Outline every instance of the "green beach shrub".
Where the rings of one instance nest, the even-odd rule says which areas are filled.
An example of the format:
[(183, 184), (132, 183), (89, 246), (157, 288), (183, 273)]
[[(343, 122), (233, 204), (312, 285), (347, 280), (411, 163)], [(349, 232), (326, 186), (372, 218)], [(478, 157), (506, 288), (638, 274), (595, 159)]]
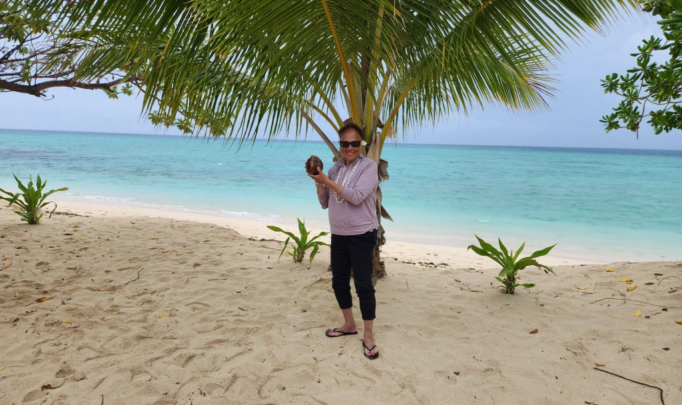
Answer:
[(514, 294), (516, 287), (532, 288), (536, 285), (531, 283), (517, 284), (517, 272), (531, 265), (539, 268), (543, 268), (546, 273), (551, 272), (555, 274), (552, 269), (537, 262), (536, 258), (547, 255), (556, 245), (550, 246), (544, 249), (534, 252), (530, 256), (518, 259), (525, 246), (525, 241), (515, 254), (513, 250), (509, 251), (498, 237), (500, 251), (476, 235), (481, 247), (470, 245), (467, 250), (471, 249), (480, 256), (488, 257), (503, 267), (498, 277), (494, 277), (503, 285), (498, 288), (504, 288), (506, 294)]
[(54, 208), (50, 213), (49, 217), (53, 214), (57, 207), (56, 203), (52, 201), (44, 201), (47, 197), (56, 192), (68, 190), (66, 187), (42, 193), (47, 181), (43, 182), (38, 174), (36, 186), (34, 187), (31, 175), (29, 181), (25, 187), (15, 174), (14, 177), (21, 192), (17, 193), (13, 193), (0, 189), (0, 200), (4, 200), (9, 202), (9, 206), (16, 204), (21, 210), (15, 211), (21, 218), (21, 220), (26, 222), (31, 225), (35, 224), (39, 224), (43, 216), (41, 210), (46, 206), (50, 204), (54, 204)]
[(318, 251), (320, 246), (330, 246), (330, 245), (317, 239), (329, 234), (329, 232), (322, 232), (308, 241), (310, 233), (306, 228), (304, 222), (297, 218), (300, 236), (297, 236), (292, 233), (275, 226), (266, 226), (273, 231), (283, 233), (288, 236), (279, 257), (283, 255), (290, 241), (293, 240), (293, 252), (288, 252), (293, 258), (294, 262), (302, 262), (306, 251), (311, 248), (313, 249), (310, 255), (310, 261), (311, 263)]
[(661, 19), (657, 22), (662, 31), (662, 35), (644, 38), (635, 53), (629, 54), (636, 59), (636, 65), (622, 74), (613, 73), (600, 80), (606, 94), (612, 93), (620, 96), (620, 101), (611, 114), (603, 116), (600, 121), (605, 127), (606, 132), (623, 128), (636, 133), (638, 139), (639, 131), (644, 121), (651, 126), (656, 135), (682, 129), (682, 108), (679, 103), (682, 92), (682, 66), (681, 62), (682, 46), (682, 0), (638, 0), (643, 11)]

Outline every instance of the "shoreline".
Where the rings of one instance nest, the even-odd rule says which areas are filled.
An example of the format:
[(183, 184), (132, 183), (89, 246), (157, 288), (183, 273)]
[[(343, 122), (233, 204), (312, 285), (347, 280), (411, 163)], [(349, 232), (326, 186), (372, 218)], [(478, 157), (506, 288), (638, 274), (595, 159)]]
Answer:
[[(276, 225), (295, 232), (296, 223), (283, 220), (265, 220), (247, 219), (230, 216), (221, 216), (204, 213), (138, 206), (102, 203), (81, 202), (54, 199), (60, 204), (57, 212), (69, 212), (79, 215), (101, 218), (139, 217), (169, 219), (211, 224), (233, 229), (245, 238), (260, 239), (273, 239), (282, 242), (287, 238), (283, 234), (270, 231), (266, 225)], [(389, 237), (386, 244), (382, 248), (382, 257), (387, 265), (395, 261), (418, 265), (423, 262), (422, 268), (431, 263), (436, 266), (446, 263), (445, 267), (482, 269), (497, 265), (491, 260), (477, 255), (463, 246), (452, 246), (418, 243), (403, 240), (394, 234), (394, 238)], [(558, 255), (553, 253), (543, 258), (540, 262), (550, 266), (592, 264), (604, 264), (626, 260), (600, 260), (596, 258), (579, 257), (569, 254)], [(319, 223), (313, 223), (313, 227), (307, 226), (315, 234), (329, 230), (321, 227)], [(329, 242), (329, 235), (322, 239)], [(525, 253), (532, 252), (530, 247)]]
[[(262, 238), (272, 238), (275, 233), (267, 229), (266, 225), (275, 225), (291, 230), (297, 229), (296, 217), (288, 215), (262, 214), (246, 209), (229, 210), (206, 207), (188, 207), (160, 202), (146, 202), (134, 199), (94, 196), (77, 196), (59, 193), (50, 197), (62, 207), (72, 207), (82, 212), (93, 211), (93, 215), (142, 216), (183, 219), (199, 222), (216, 223), (236, 229), (244, 236)], [(560, 237), (556, 238), (549, 237), (537, 238), (529, 237), (526, 231), (526, 236), (513, 238), (502, 236), (507, 247), (514, 250), (525, 242), (527, 255), (554, 243), (558, 244), (549, 255), (548, 265), (609, 263), (616, 262), (643, 262), (676, 261), (682, 260), (682, 255), (668, 252), (638, 251), (628, 250), (626, 245), (614, 244), (614, 240), (602, 239), (602, 234), (580, 233), (582, 246), (575, 243), (562, 242)], [(475, 234), (452, 233), (442, 234), (429, 228), (414, 230), (408, 227), (394, 229), (391, 222), (383, 219), (387, 237), (387, 244), (381, 249), (394, 255), (394, 247), (398, 246), (397, 252), (414, 250), (450, 255), (454, 252), (456, 257), (461, 256), (468, 246), (476, 243)], [(325, 210), (310, 217), (302, 217), (308, 228), (320, 232), (329, 230)], [(497, 247), (498, 234), (482, 235), (485, 240)], [(417, 259), (416, 254), (409, 254), (408, 261), (424, 261), (427, 257)]]
[[(396, 221), (382, 221), (389, 244), (395, 242), (432, 246), (463, 250), (476, 241), (475, 234), (492, 243), (499, 237), (511, 248), (517, 248), (525, 241), (530, 252), (555, 244), (552, 257), (589, 262), (682, 260), (678, 247), (682, 244), (682, 218), (674, 203), (682, 198), (682, 192), (671, 179), (679, 178), (678, 167), (670, 164), (678, 160), (644, 152), (629, 156), (609, 152), (600, 157), (590, 153), (555, 154), (542, 149), (525, 151), (506, 148), (456, 148), (451, 151), (424, 145), (419, 147), (394, 148), (387, 156), (392, 163), (392, 179), (383, 188), (386, 207)], [(328, 228), (327, 215), (319, 206), (299, 165), (312, 154), (324, 156), (319, 145), (260, 147), (238, 153), (221, 144), (175, 140), (171, 142), (147, 137), (102, 136), (104, 137), (36, 135), (35, 141), (42, 146), (37, 150), (28, 146), (26, 136), (8, 135), (1, 166), (8, 175), (0, 181), (0, 187), (13, 191), (17, 186), (9, 174), (15, 170), (21, 179), (40, 173), (54, 186), (69, 186), (69, 191), (51, 196), (58, 200), (113, 205), (131, 206), (202, 215), (204, 223), (219, 217), (253, 220), (253, 231), (270, 221), (295, 229), (297, 216), (311, 228)], [(434, 158), (427, 164), (417, 164), (408, 158), (421, 148)], [(431, 181), (436, 167), (448, 176), (444, 182)], [(649, 171), (657, 172), (656, 181), (645, 175)], [(529, 162), (522, 165), (508, 166), (517, 161)]]

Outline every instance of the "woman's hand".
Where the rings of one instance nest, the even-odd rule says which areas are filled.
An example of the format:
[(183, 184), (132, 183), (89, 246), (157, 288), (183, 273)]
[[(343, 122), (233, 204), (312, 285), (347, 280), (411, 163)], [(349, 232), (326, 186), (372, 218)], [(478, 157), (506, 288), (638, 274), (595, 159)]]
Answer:
[(308, 174), (309, 177), (315, 180), (315, 183), (319, 184), (328, 185), (331, 181), (324, 173), (319, 170), (319, 167), (316, 167), (317, 171), (317, 174)]
[(308, 174), (308, 176), (315, 180), (316, 184), (321, 184), (334, 191), (339, 195), (343, 194), (344, 187), (341, 186), (335, 183), (330, 179), (322, 172), (320, 172), (318, 167), (318, 174)]

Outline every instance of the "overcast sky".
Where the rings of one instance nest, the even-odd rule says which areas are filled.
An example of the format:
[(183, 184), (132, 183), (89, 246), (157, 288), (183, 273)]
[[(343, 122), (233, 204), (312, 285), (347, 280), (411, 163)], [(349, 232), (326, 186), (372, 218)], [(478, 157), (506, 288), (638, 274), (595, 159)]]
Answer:
[[(560, 82), (556, 84), (556, 98), (549, 100), (550, 110), (529, 114), (510, 113), (499, 107), (474, 110), (467, 116), (454, 112), (434, 128), (430, 124), (401, 138), (399, 142), (442, 144), (628, 148), (682, 149), (682, 134), (678, 131), (656, 136), (648, 127), (641, 131), (639, 140), (629, 131), (621, 130), (605, 134), (599, 119), (618, 104), (618, 97), (604, 94), (599, 81), (612, 72), (624, 73), (635, 64), (635, 59), (628, 54), (635, 52), (642, 39), (654, 35), (660, 36), (660, 30), (653, 20), (637, 16), (618, 23), (604, 37), (593, 33), (581, 44), (570, 44), (570, 51), (564, 54), (552, 73)], [(101, 91), (60, 89), (50, 92), (55, 98), (48, 101), (22, 94), (0, 93), (0, 128), (151, 134), (164, 132), (156, 130), (148, 121), (140, 119), (140, 99), (122, 96), (117, 100), (111, 100)], [(171, 130), (167, 134), (178, 134), (177, 130)], [(310, 139), (319, 139), (312, 133)]]

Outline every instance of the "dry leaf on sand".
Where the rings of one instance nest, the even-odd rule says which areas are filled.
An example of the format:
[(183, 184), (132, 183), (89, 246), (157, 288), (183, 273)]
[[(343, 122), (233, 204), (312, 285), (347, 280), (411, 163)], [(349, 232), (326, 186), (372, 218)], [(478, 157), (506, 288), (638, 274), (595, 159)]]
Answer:
[(632, 282), (633, 280), (629, 278), (623, 278), (617, 281), (621, 282)]
[(2, 259), (2, 261), (11, 260), (11, 257), (6, 257)]
[(5, 368), (6, 367), (0, 366), (0, 371), (4, 370)]
[(611, 268), (607, 268), (606, 271), (607, 272), (615, 272), (615, 270)]
[(68, 324), (74, 323), (73, 322), (73, 320), (72, 319), (68, 319), (63, 321)]
[(169, 316), (168, 314), (162, 314), (158, 315), (158, 318), (165, 318)]
[(656, 283), (650, 282), (644, 284), (648, 286), (649, 285), (653, 285)]
[(133, 300), (136, 298), (132, 296), (127, 295), (129, 296), (126, 296), (126, 298)]
[(682, 325), (682, 320), (678, 320), (674, 322), (677, 322), (675, 323)]
[(534, 329), (534, 330), (529, 333), (531, 334), (536, 334), (538, 333), (538, 329)]
[(158, 238), (150, 238), (150, 240), (154, 240), (157, 241), (160, 239)]
[(579, 286), (575, 287), (579, 290), (584, 290), (587, 288), (585, 287)]
[(641, 316), (641, 312), (639, 309), (635, 314), (634, 316), (636, 317), (640, 317)]
[(44, 302), (53, 298), (50, 296), (45, 296), (43, 297), (38, 298), (34, 301), (39, 302)]
[(605, 364), (601, 363), (593, 363), (598, 367), (605, 367)]
[(627, 288), (627, 291), (634, 291), (632, 290), (636, 289), (637, 285), (636, 284), (632, 284), (631, 286)]

